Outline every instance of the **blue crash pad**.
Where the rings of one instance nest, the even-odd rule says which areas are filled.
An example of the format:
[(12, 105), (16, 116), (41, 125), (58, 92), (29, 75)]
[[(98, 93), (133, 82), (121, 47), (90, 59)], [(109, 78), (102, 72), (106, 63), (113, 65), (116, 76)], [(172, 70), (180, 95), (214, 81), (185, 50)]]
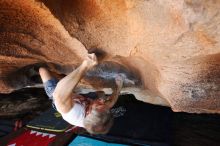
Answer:
[(68, 145), (71, 146), (80, 146), (84, 145), (89, 146), (127, 146), (129, 145), (120, 144), (110, 143), (94, 139), (82, 136), (78, 136)]

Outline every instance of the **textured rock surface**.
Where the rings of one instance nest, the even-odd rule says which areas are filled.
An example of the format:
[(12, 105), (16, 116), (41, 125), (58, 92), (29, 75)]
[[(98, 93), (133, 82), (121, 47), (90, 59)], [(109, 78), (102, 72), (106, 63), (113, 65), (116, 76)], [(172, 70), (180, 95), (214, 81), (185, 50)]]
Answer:
[(163, 104), (166, 99), (174, 111), (220, 113), (220, 48), (219, 44), (220, 38), (220, 1), (216, 0), (115, 0), (107, 0), (103, 1), (99, 0), (44, 0), (39, 1), (27, 0), (0, 0), (0, 92), (8, 92), (34, 83), (31, 77), (33, 74), (32, 67), (38, 65), (47, 64), (54, 72), (65, 74), (69, 72), (80, 63), (87, 53), (87, 50), (97, 54), (101, 64), (88, 74), (82, 84), (98, 89), (112, 86), (112, 80), (117, 72), (123, 73), (128, 78), (123, 92), (130, 92), (136, 95), (137, 99), (156, 104)]
[(1, 120), (9, 118), (13, 118), (15, 119), (19, 117), (24, 117), (29, 115), (29, 117), (35, 117), (37, 116), (51, 107), (51, 102), (48, 98), (43, 89), (30, 88), (28, 89), (22, 89), (9, 94), (0, 94), (0, 96), (2, 99), (0, 101), (0, 118)]

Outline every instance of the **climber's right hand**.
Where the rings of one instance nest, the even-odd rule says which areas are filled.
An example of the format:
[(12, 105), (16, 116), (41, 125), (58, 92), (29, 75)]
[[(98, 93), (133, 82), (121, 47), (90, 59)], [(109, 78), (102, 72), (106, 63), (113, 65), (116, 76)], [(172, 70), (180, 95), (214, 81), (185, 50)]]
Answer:
[(87, 58), (84, 60), (83, 64), (86, 65), (87, 68), (89, 69), (93, 67), (98, 64), (97, 58), (95, 54), (93, 52), (92, 54), (88, 54)]

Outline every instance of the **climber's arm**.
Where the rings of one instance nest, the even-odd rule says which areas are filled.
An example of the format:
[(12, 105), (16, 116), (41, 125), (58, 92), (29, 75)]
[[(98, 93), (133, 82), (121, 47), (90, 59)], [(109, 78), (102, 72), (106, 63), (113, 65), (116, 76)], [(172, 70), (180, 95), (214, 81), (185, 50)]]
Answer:
[(86, 71), (97, 64), (97, 60), (95, 54), (90, 54), (86, 60), (75, 70), (58, 82), (58, 83), (53, 94), (54, 99), (56, 107), (57, 108), (59, 112), (66, 113), (74, 106), (73, 99), (72, 101), (73, 94), (73, 90), (84, 75)]
[(113, 90), (112, 96), (111, 94), (108, 98), (107, 96), (107, 100), (105, 101), (105, 105), (109, 107), (107, 108), (112, 108), (115, 104), (117, 101), (121, 90), (123, 85), (123, 80), (122, 76), (118, 75), (120, 76), (116, 77), (116, 88), (114, 89)]

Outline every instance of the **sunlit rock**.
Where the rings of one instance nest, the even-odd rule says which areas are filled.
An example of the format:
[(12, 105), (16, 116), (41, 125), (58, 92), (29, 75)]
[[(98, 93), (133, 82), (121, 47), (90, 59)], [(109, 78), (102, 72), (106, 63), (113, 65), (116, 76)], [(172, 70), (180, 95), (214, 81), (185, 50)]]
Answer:
[(88, 52), (93, 52), (97, 54), (100, 64), (95, 68), (86, 74), (86, 77), (82, 80), (81, 85), (77, 90), (82, 92), (88, 89), (103, 90), (109, 91), (108, 89), (114, 86), (113, 80), (116, 74), (120, 73), (124, 75), (126, 79), (125, 86), (122, 93), (131, 93), (135, 94), (137, 99), (150, 103), (171, 106), (174, 111), (180, 111), (202, 113), (220, 113), (220, 47), (219, 43), (220, 39), (220, 1), (214, 0), (120, 0), (46, 0), (37, 1), (31, 0), (0, 0), (0, 92), (5, 93), (30, 85), (36, 84), (31, 77), (35, 74), (32, 67), (37, 66), (46, 65), (50, 67), (52, 71), (58, 74), (67, 74), (80, 64)]

